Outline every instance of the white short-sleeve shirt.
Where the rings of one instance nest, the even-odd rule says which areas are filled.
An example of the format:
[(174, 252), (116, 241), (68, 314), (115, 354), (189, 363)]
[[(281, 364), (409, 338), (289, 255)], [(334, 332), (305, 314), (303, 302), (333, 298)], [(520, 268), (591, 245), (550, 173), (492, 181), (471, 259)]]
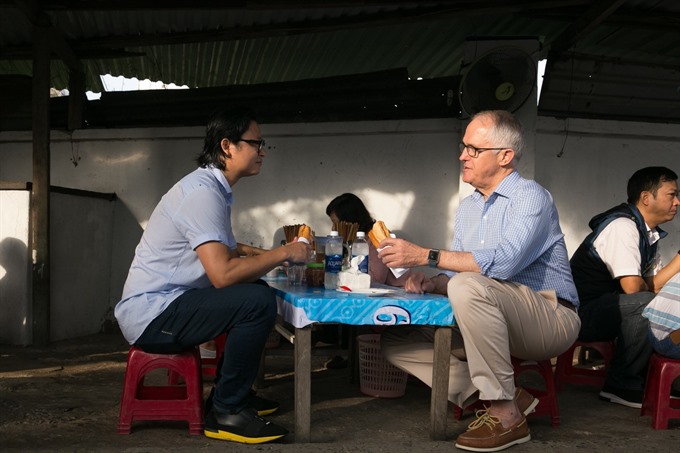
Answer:
[[(607, 267), (613, 278), (619, 278), (625, 276), (638, 276), (647, 277), (656, 275), (661, 267), (660, 254), (656, 254), (653, 265), (648, 269), (642, 270), (641, 257), (639, 247), (639, 234), (635, 222), (629, 218), (621, 217), (609, 223), (596, 238), (593, 245), (598, 254)], [(651, 246), (660, 239), (657, 229), (651, 230), (647, 225), (647, 238)]]

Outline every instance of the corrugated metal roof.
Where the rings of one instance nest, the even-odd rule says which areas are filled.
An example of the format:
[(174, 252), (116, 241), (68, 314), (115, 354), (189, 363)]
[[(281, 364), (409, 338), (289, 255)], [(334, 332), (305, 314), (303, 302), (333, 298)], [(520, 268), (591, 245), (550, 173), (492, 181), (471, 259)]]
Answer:
[[(170, 2), (170, 7), (157, 8), (155, 2), (53, 1), (37, 1), (58, 34), (63, 37), (85, 65), (87, 90), (102, 91), (99, 74), (110, 74), (169, 82), (192, 87), (211, 87), (281, 82), (366, 73), (404, 67), (411, 78), (438, 78), (460, 74), (465, 42), (470, 37), (535, 37), (545, 44), (540, 57), (546, 56), (551, 44), (563, 34), (585, 22), (587, 26), (576, 30), (566, 49), (568, 55), (680, 69), (680, 2), (671, 0), (593, 1), (532, 1), (516, 3), (490, 0), (422, 2), (359, 1), (321, 2), (296, 2), (274, 1), (239, 2), (243, 7), (214, 8), (214, 2)], [(14, 2), (0, 1), (0, 74), (31, 74), (32, 12), (20, 11)], [(56, 59), (52, 65), (52, 85), (60, 89), (68, 86), (68, 67)], [(591, 8), (608, 3), (612, 6), (612, 14), (603, 13), (601, 24)]]

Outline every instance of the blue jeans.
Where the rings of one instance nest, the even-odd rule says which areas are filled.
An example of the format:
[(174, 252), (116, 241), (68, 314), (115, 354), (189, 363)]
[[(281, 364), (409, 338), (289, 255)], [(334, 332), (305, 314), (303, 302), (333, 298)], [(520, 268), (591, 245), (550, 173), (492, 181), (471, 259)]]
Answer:
[(676, 344), (671, 341), (670, 335), (661, 340), (657, 339), (649, 330), (648, 337), (654, 351), (662, 355), (673, 359), (680, 360), (680, 344)]
[(263, 282), (259, 284), (239, 284), (220, 289), (210, 288), (189, 290), (175, 300), (155, 319), (148, 326), (135, 344), (147, 352), (168, 354), (181, 352), (213, 339), (224, 332), (228, 332), (223, 358), (217, 368), (213, 406), (221, 412), (236, 413), (243, 409), (257, 375), (261, 355), (268, 336), (276, 322), (277, 308), (275, 293)]
[(604, 341), (616, 339), (616, 350), (605, 385), (623, 389), (640, 391), (644, 389), (647, 366), (652, 353), (652, 348), (647, 335), (649, 327), (648, 320), (641, 316), (642, 311), (654, 297), (654, 292), (639, 292), (632, 294), (606, 294), (595, 299), (580, 302), (579, 315), (582, 322), (579, 340), (584, 341)]

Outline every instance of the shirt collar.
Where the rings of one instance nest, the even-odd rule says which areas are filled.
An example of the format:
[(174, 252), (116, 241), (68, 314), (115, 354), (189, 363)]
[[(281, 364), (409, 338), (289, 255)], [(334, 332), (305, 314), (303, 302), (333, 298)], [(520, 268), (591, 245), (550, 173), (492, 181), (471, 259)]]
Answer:
[(232, 190), (223, 172), (219, 169), (211, 165), (206, 168), (214, 175), (217, 180), (224, 188), (228, 194), (232, 194)]
[(645, 222), (645, 226), (647, 231), (647, 236), (648, 242), (651, 246), (652, 245), (661, 239), (661, 234), (658, 228), (650, 229), (650, 228)]
[[(521, 178), (519, 174), (516, 170), (514, 170), (504, 178), (495, 189), (489, 196), (490, 200), (496, 194), (508, 198), (512, 194), (513, 190)], [(478, 190), (474, 190), (475, 198), (483, 197), (483, 194)]]

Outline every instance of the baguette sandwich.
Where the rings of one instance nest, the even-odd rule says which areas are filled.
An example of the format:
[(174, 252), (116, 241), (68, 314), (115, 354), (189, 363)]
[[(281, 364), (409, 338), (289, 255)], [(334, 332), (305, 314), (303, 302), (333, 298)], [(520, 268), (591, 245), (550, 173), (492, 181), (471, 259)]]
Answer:
[(390, 237), (390, 231), (385, 225), (383, 221), (378, 220), (374, 224), (372, 228), (368, 233), (369, 238), (376, 249), (378, 248), (381, 241)]
[(306, 243), (311, 244), (312, 240), (312, 236), (311, 229), (308, 225), (304, 224), (301, 224), (298, 230), (298, 235), (297, 233), (298, 238), (303, 238), (308, 242)]

